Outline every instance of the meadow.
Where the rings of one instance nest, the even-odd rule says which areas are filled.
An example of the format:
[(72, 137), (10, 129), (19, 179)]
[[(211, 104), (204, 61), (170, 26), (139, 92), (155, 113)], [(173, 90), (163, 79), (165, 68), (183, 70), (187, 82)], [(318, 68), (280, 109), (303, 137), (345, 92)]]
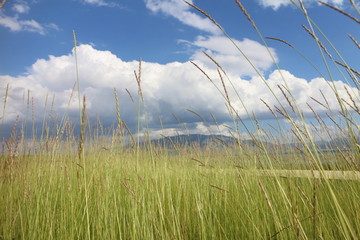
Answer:
[[(233, 122), (233, 142), (227, 142), (219, 137), (214, 138), (211, 144), (201, 146), (195, 143), (183, 144), (168, 137), (158, 141), (150, 139), (152, 133), (140, 128), (144, 101), (141, 90), (141, 63), (134, 80), (138, 82), (139, 116), (138, 131), (133, 133), (121, 118), (119, 106), (116, 110), (118, 118), (116, 124), (108, 131), (104, 131), (100, 123), (90, 124), (87, 118), (86, 97), (79, 99), (79, 122), (74, 123), (65, 114), (61, 121), (52, 123), (50, 118), (44, 119), (40, 135), (27, 136), (20, 118), (15, 120), (10, 135), (3, 139), (0, 166), (0, 239), (190, 239), (360, 239), (360, 183), (359, 108), (359, 94), (348, 93), (351, 101), (347, 101), (334, 90), (341, 109), (335, 118), (313, 112), (313, 118), (319, 123), (318, 132), (327, 135), (329, 140), (320, 146), (315, 132), (310, 132), (304, 116), (298, 107), (292, 93), (286, 89), (286, 78), (282, 91), (285, 101), (280, 101), (277, 109), (267, 106), (275, 119), (284, 118), (292, 125), (291, 131), (284, 131), (281, 125), (277, 125), (277, 137), (267, 132), (260, 137), (248, 130), (252, 140), (244, 141), (238, 138), (237, 126), (246, 127), (242, 117), (238, 115), (228, 96), (226, 86), (221, 91)], [(356, 70), (341, 62), (353, 86), (358, 90), (360, 76)], [(265, 41), (249, 14), (239, 1), (235, 1), (260, 36)], [(218, 22), (204, 11), (188, 3), (196, 10), (207, 17), (227, 35)], [(224, 81), (231, 81), (216, 60), (208, 56), (219, 68)], [(297, 6), (309, 21), (310, 27), (314, 25), (301, 2)], [(257, 129), (263, 129), (256, 117), (248, 114)], [(326, 55), (323, 44), (319, 40), (314, 43)], [(7, 88), (4, 95), (4, 110), (8, 93)], [(116, 90), (113, 98), (118, 105)], [(284, 144), (290, 139), (296, 139), (290, 144)], [(335, 135), (329, 123), (337, 130)], [(283, 42), (281, 39), (266, 39)], [(76, 38), (74, 33), (74, 42), (76, 51)], [(74, 131), (76, 124), (80, 131)], [(324, 104), (328, 111), (333, 111)], [(195, 69), (200, 67), (194, 63)]]

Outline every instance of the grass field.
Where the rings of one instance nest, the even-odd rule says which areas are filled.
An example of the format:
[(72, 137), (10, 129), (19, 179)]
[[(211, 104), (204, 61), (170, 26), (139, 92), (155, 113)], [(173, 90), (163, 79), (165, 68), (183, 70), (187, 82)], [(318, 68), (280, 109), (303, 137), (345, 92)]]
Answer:
[[(299, 178), (290, 174), (280, 174), (276, 171), (267, 170), (266, 174), (259, 174), (257, 169), (241, 169), (235, 165), (251, 160), (244, 156), (239, 156), (235, 159), (230, 156), (201, 156), (197, 153), (167, 155), (165, 151), (156, 156), (156, 162), (150, 161), (151, 157), (148, 151), (140, 151), (139, 159), (131, 152), (112, 153), (104, 150), (98, 150), (85, 155), (84, 163), (79, 163), (77, 156), (57, 156), (52, 159), (47, 155), (19, 157), (13, 164), (2, 164), (0, 189), (2, 193), (0, 199), (0, 239), (194, 239), (353, 239), (359, 235), (360, 217), (360, 203), (359, 198), (360, 188), (359, 179), (322, 179), (314, 178), (308, 173)], [(191, 158), (206, 161), (206, 165), (201, 165)]]
[[(341, 110), (337, 117), (341, 122), (329, 117), (337, 131), (336, 136), (320, 115), (315, 112), (313, 118), (318, 121), (320, 130), (329, 136), (328, 152), (321, 150), (316, 143), (316, 136), (308, 131), (306, 121), (291, 93), (282, 90), (285, 99), (276, 110), (269, 107), (270, 112), (277, 111), (279, 117), (287, 119), (292, 128), (285, 135), (283, 129), (278, 129), (279, 137), (268, 134), (258, 137), (249, 131), (253, 145), (238, 141), (234, 130), (234, 143), (208, 146), (182, 145), (172, 142), (169, 146), (155, 145), (148, 137), (151, 133), (142, 131), (144, 142), (140, 142), (140, 131), (134, 135), (120, 118), (120, 111), (117, 105), (117, 127), (105, 134), (99, 134), (95, 129), (91, 129), (86, 116), (86, 97), (81, 101), (79, 96), (80, 115), (79, 134), (74, 134), (75, 125), (65, 114), (62, 120), (53, 124), (53, 132), (46, 128), (49, 120), (45, 116), (41, 137), (33, 133), (33, 137), (27, 137), (21, 120), (15, 120), (11, 135), (3, 140), (0, 161), (0, 240), (23, 239), (216, 239), (360, 239), (360, 167), (359, 124), (358, 94), (350, 98), (351, 102), (344, 102), (342, 96), (337, 97)], [(244, 124), (227, 96), (227, 90), (224, 83), (223, 97), (235, 126)], [(141, 92), (141, 73), (135, 74), (139, 89), (139, 119), (145, 115), (142, 111), (144, 102)], [(348, 72), (356, 88), (359, 83), (359, 76), (348, 67)], [(209, 18), (222, 30), (221, 25), (200, 9), (196, 9)], [(295, 145), (284, 145), (287, 139), (296, 139)], [(256, 26), (245, 10), (241, 9), (256, 30)], [(248, 116), (261, 129), (255, 116)], [(8, 94), (6, 89), (4, 104), (4, 111)], [(288, 111), (290, 105), (294, 112)], [(330, 144), (336, 140), (337, 144)]]

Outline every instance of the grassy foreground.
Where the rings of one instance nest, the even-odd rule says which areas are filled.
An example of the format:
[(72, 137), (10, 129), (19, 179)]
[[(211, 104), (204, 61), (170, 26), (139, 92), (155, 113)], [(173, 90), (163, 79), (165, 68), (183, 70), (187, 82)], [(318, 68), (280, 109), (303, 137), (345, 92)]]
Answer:
[[(86, 165), (79, 164), (77, 156), (56, 157), (51, 160), (47, 155), (28, 157), (24, 156), (11, 165), (2, 164), (0, 174), (0, 239), (238, 239), (344, 239), (359, 236), (360, 216), (360, 183), (356, 180), (327, 180), (308, 177), (304, 178), (296, 178), (256, 174), (256, 169), (241, 169), (230, 156), (194, 156), (190, 154), (167, 154), (166, 151), (157, 156), (155, 164), (150, 160), (151, 154), (144, 150), (139, 153), (139, 158), (132, 152), (112, 153), (104, 149), (85, 155)], [(340, 204), (341, 210), (345, 217), (341, 216), (334, 206), (332, 191)], [(194, 157), (206, 161), (205, 167), (192, 159)], [(246, 157), (239, 156), (237, 161), (246, 161)]]

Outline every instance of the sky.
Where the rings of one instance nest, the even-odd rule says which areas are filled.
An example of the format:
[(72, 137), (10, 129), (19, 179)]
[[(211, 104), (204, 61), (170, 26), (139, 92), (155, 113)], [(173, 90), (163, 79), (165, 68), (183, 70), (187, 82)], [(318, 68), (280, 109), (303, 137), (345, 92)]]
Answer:
[[(264, 37), (281, 38), (296, 48), (274, 40), (262, 40), (233, 0), (187, 0), (207, 12), (221, 26), (233, 42), (209, 19), (181, 0), (24, 0), (8, 0), (0, 10), (0, 98), (5, 99), (7, 85), (9, 90), (5, 107), (0, 107), (0, 117), (5, 124), (12, 124), (19, 115), (20, 119), (33, 119), (28, 99), (34, 99), (34, 120), (40, 124), (45, 117), (56, 116), (60, 119), (65, 112), (75, 118), (79, 113), (78, 94), (72, 90), (77, 78), (73, 33), (76, 32), (76, 52), (81, 96), (86, 96), (88, 117), (93, 120), (99, 117), (106, 126), (116, 122), (115, 88), (119, 99), (121, 116), (132, 129), (136, 128), (138, 113), (137, 95), (138, 87), (134, 72), (139, 72), (139, 59), (141, 59), (141, 84), (144, 101), (141, 117), (155, 134), (188, 131), (195, 133), (208, 133), (208, 130), (227, 135), (232, 121), (224, 98), (225, 93), (217, 67), (204, 52), (220, 64), (226, 73), (220, 72), (233, 106), (241, 117), (245, 119), (254, 114), (261, 120), (271, 121), (272, 114), (260, 99), (264, 100), (269, 106), (279, 106), (276, 97), (282, 102), (286, 101), (277, 85), (287, 85), (301, 111), (308, 115), (312, 115), (307, 102), (319, 113), (324, 113), (324, 108), (310, 98), (321, 100), (325, 96), (331, 109), (335, 112), (341, 109), (330, 86), (336, 86), (341, 97), (350, 101), (345, 86), (352, 95), (355, 102), (359, 102), (359, 92), (344, 69), (335, 64), (325, 55), (330, 71), (328, 71), (318, 47), (313, 39), (301, 25), (311, 28), (303, 13), (288, 0), (247, 0), (242, 3)], [(347, 35), (351, 34), (359, 43), (360, 37), (359, 24), (345, 16), (312, 0), (303, 0), (309, 15), (341, 55), (341, 59), (317, 29), (315, 33), (328, 49), (335, 60), (347, 63), (350, 67), (359, 70), (359, 49)], [(358, 18), (358, 14), (347, 0), (323, 0)], [(190, 111), (194, 111), (207, 119), (206, 123)], [(242, 51), (251, 64), (243, 57)], [(216, 125), (211, 114), (216, 117)]]

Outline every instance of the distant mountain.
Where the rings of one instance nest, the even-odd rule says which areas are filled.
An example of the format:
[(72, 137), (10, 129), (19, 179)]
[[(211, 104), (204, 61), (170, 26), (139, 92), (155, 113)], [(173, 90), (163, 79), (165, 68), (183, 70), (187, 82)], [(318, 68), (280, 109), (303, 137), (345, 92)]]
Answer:
[[(216, 147), (229, 146), (237, 144), (238, 139), (237, 138), (221, 135), (214, 135), (192, 134), (187, 135), (183, 135), (169, 136), (170, 137), (165, 136), (159, 139), (151, 140), (152, 145), (158, 147), (172, 148), (176, 147), (195, 146), (203, 148), (206, 147)], [(343, 150), (350, 147), (349, 141), (345, 139), (338, 139), (331, 141), (320, 141), (314, 142), (318, 150), (323, 152), (334, 151), (338, 151), (339, 148)], [(280, 148), (287, 149), (293, 149), (298, 148), (303, 149), (302, 144), (286, 143), (280, 145), (268, 142), (263, 142), (262, 144), (259, 142), (257, 143), (253, 140), (241, 140), (240, 145), (242, 146), (258, 148), (259, 145), (264, 145), (265, 148), (269, 150), (275, 150)], [(359, 138), (358, 143), (359, 145)]]
[[(318, 149), (323, 151), (330, 152), (342, 150), (346, 150), (351, 148), (352, 145), (353, 147), (353, 143), (348, 140), (350, 139), (343, 139), (339, 138), (329, 141), (316, 141), (315, 144)], [(360, 138), (356, 139), (357, 143), (358, 144), (360, 144)]]
[(190, 134), (188, 135), (180, 135), (165, 137), (159, 138), (161, 139), (156, 139), (151, 141), (153, 145), (157, 146), (168, 147), (181, 146), (181, 147), (185, 146), (196, 145), (200, 147), (204, 147), (212, 145), (225, 145), (232, 144), (236, 143), (237, 139), (230, 137), (222, 135), (210, 135), (194, 134)]

